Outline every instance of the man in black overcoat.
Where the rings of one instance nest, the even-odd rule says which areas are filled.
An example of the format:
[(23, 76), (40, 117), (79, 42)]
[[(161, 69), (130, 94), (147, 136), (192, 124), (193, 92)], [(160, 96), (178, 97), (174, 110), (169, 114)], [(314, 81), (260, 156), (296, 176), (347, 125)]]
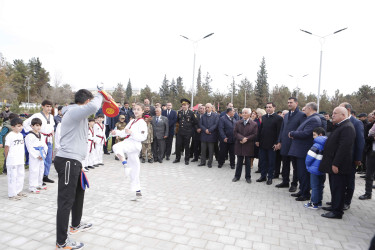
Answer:
[(326, 141), (324, 149), (322, 161), (319, 167), (319, 171), (329, 174), (331, 183), (332, 207), (329, 208), (329, 212), (321, 215), (323, 216), (321, 217), (341, 219), (342, 218), (345, 198), (345, 194), (348, 178), (352, 171), (352, 159), (353, 155), (352, 153), (354, 141), (356, 136), (356, 132), (352, 123), (349, 119), (347, 110), (343, 107), (336, 107), (333, 112), (332, 119), (334, 126), (333, 131)]

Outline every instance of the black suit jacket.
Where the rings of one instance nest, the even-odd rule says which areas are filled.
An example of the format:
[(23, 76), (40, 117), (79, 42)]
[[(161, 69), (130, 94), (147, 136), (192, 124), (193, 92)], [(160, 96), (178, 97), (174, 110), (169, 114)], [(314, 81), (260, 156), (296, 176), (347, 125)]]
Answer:
[(319, 171), (327, 173), (333, 174), (332, 169), (332, 165), (335, 165), (339, 170), (338, 174), (350, 174), (353, 170), (352, 171), (353, 146), (355, 141), (356, 133), (353, 125), (349, 119), (348, 119), (337, 125), (336, 124), (332, 133), (331, 133), (326, 142), (324, 147), (323, 158), (319, 167)]
[(257, 142), (259, 142), (259, 146), (264, 149), (272, 149), (273, 146), (277, 143), (283, 121), (283, 118), (275, 113), (271, 115), (265, 114), (267, 115), (262, 116), (262, 123), (261, 123), (259, 128)]

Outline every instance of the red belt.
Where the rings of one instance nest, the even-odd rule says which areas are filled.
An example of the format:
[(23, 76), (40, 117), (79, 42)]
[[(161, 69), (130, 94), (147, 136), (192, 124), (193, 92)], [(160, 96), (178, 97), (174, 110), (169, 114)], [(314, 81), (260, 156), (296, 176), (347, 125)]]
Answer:
[(91, 143), (90, 147), (90, 151), (89, 152), (91, 153), (93, 145), (95, 149), (95, 144), (93, 140), (89, 139), (89, 140)]
[(48, 137), (52, 136), (54, 134), (50, 133), (51, 134), (40, 133), (45, 136), (46, 136), (46, 143), (47, 145), (47, 141)]

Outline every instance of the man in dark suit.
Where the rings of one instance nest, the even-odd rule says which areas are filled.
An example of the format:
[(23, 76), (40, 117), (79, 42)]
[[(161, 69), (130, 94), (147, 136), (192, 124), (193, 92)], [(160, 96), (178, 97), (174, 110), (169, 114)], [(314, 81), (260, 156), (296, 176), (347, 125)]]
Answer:
[(166, 148), (165, 152), (166, 160), (169, 160), (170, 158), (173, 141), (175, 131), (175, 127), (177, 119), (177, 113), (176, 111), (172, 109), (172, 103), (170, 102), (169, 101), (166, 105), (167, 109), (162, 111), (162, 116), (164, 116), (168, 118), (169, 126), (169, 134), (167, 139), (166, 137)]
[(126, 100), (124, 103), (124, 105), (121, 109), (121, 110), (123, 114), (124, 116), (125, 114), (125, 122), (128, 123), (129, 123), (130, 117), (133, 113), (130, 107), (129, 108), (129, 104)]
[(213, 157), (214, 151), (214, 143), (217, 142), (218, 132), (219, 115), (216, 113), (212, 112), (212, 104), (208, 102), (205, 106), (207, 112), (200, 117), (199, 126), (201, 130), (201, 163), (197, 166), (205, 166), (206, 162), (206, 157), (207, 147), (208, 149), (208, 156), (209, 154), (208, 163), (207, 165), (210, 169), (212, 166)]
[(328, 138), (325, 144), (322, 161), (319, 167), (319, 171), (330, 174), (330, 181), (332, 200), (332, 207), (328, 209), (331, 211), (322, 215), (323, 217), (340, 219), (342, 218), (345, 199), (345, 190), (347, 185), (348, 179), (352, 172), (352, 157), (353, 155), (352, 150), (356, 135), (355, 130), (353, 125), (348, 117), (349, 114), (344, 107), (338, 107), (333, 110), (332, 121), (334, 125), (334, 130)]
[(365, 144), (364, 137), (364, 127), (362, 122), (357, 119), (352, 115), (350, 115), (352, 112), (352, 107), (349, 103), (345, 102), (339, 105), (339, 107), (343, 107), (347, 109), (349, 116), (349, 118), (355, 129), (356, 134), (352, 155), (353, 153), (352, 160), (352, 171), (350, 175), (347, 175), (348, 180), (347, 181), (344, 210), (346, 210), (350, 208), (350, 206), (354, 191), (355, 187), (355, 178), (356, 166), (360, 166), (361, 164), (362, 157), (364, 145)]
[(226, 115), (227, 114), (226, 111), (227, 109), (232, 108), (234, 111), (234, 117), (236, 120), (236, 121), (240, 120), (240, 118), (236, 111), (235, 111), (232, 103), (227, 103), (227, 105), (226, 110), (220, 113), (220, 118)]
[(295, 131), (289, 132), (289, 137), (292, 138), (292, 143), (288, 154), (291, 156), (296, 157), (298, 178), (300, 185), (300, 191), (296, 194), (291, 195), (295, 198), (297, 195), (296, 201), (305, 201), (310, 199), (310, 175), (306, 168), (305, 159), (308, 151), (313, 144), (313, 130), (317, 127), (322, 127), (322, 122), (318, 113), (317, 112), (317, 103), (311, 102), (304, 107), (304, 111), (307, 117), (299, 126)]
[(154, 158), (154, 162), (159, 161), (157, 162), (162, 163), (165, 152), (166, 143), (164, 139), (168, 138), (169, 132), (169, 125), (168, 118), (164, 116), (161, 115), (161, 108), (156, 108), (155, 111), (155, 115), (152, 119), (153, 135), (154, 137), (152, 145), (153, 156)]
[(234, 132), (234, 127), (237, 120), (234, 116), (235, 112), (233, 108), (228, 108), (226, 111), (226, 115), (219, 118), (219, 134), (220, 144), (219, 163), (218, 167), (220, 168), (224, 165), (225, 159), (229, 152), (230, 167), (233, 169), (235, 168), (235, 162), (234, 145), (235, 141)]
[(282, 125), (280, 131), (278, 142), (275, 148), (276, 150), (280, 150), (280, 153), (282, 157), (282, 166), (283, 164), (282, 173), (283, 181), (275, 187), (279, 188), (288, 188), (289, 186), (290, 166), (292, 162), (293, 168), (293, 176), (289, 192), (295, 192), (297, 188), (298, 178), (297, 173), (297, 169), (296, 158), (288, 155), (292, 141), (289, 137), (289, 132), (296, 130), (301, 123), (305, 120), (305, 114), (299, 110), (298, 105), (298, 100), (294, 97), (288, 98), (288, 103), (289, 113), (285, 114)]
[(198, 123), (197, 130), (194, 126), (193, 131), (192, 141), (191, 145), (194, 146), (189, 149), (193, 151), (193, 160), (190, 162), (197, 162), (201, 153), (201, 132), (202, 134), (199, 124), (201, 116), (205, 113), (205, 106), (201, 104), (200, 103), (198, 107), (198, 111), (196, 114)]
[(266, 181), (266, 176), (268, 176), (267, 185), (271, 185), (273, 177), (276, 162), (276, 151), (275, 146), (276, 146), (280, 131), (283, 120), (283, 118), (275, 113), (275, 106), (273, 102), (268, 102), (266, 105), (266, 110), (267, 114), (262, 116), (262, 122), (259, 129), (256, 144), (259, 148), (259, 158), (261, 173), (261, 177), (256, 182), (261, 182)]
[(367, 166), (365, 178), (366, 178), (365, 193), (359, 197), (360, 200), (364, 200), (371, 199), (372, 197), (373, 182), (374, 178), (375, 170), (375, 156), (373, 146), (374, 140), (374, 136), (369, 135), (369, 130), (373, 127), (375, 118), (373, 114), (374, 114), (375, 110), (369, 114), (368, 117), (368, 123), (365, 128), (364, 132), (365, 138), (365, 143), (364, 152), (366, 164)]

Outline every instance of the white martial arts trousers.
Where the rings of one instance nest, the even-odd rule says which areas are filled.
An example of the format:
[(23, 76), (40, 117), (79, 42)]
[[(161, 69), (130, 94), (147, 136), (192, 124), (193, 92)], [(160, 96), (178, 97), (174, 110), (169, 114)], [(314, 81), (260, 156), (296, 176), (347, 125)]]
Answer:
[(8, 187), (8, 196), (11, 197), (15, 196), (23, 190), (24, 178), (25, 172), (25, 168), (23, 164), (21, 165), (7, 165), (7, 169)]
[(136, 191), (141, 190), (140, 181), (139, 174), (140, 176), (140, 165), (139, 154), (141, 150), (142, 147), (141, 142), (138, 142), (133, 140), (129, 140), (125, 139), (124, 141), (117, 143), (113, 146), (113, 150), (117, 156), (117, 154), (118, 154), (125, 158), (125, 153), (127, 156), (127, 166), (131, 168), (130, 177), (130, 185), (131, 191)]
[(103, 163), (103, 153), (104, 155), (103, 148), (103, 144), (100, 143), (96, 144), (96, 145), (95, 149), (93, 147), (93, 150), (95, 150), (95, 157), (94, 160), (95, 160), (95, 164)]
[(29, 191), (34, 191), (38, 188), (36, 187), (42, 187), (43, 182), (44, 168), (44, 161), (37, 158), (35, 158), (30, 155), (29, 160)]

